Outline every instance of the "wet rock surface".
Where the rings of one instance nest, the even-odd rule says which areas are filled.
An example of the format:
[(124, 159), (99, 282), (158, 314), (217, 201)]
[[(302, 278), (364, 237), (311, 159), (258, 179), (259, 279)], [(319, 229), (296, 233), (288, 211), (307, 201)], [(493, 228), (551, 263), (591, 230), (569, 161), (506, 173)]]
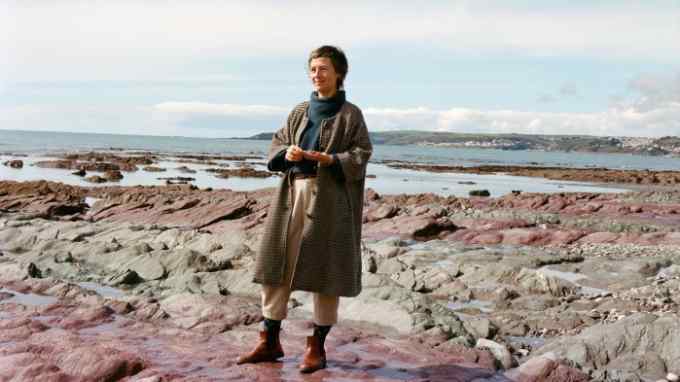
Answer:
[(12, 168), (19, 169), (23, 168), (24, 164), (22, 160), (11, 160), (3, 162), (3, 165)]
[(261, 178), (265, 178), (275, 176), (279, 176), (279, 173), (254, 169), (254, 168), (246, 166), (235, 169), (215, 168), (211, 168), (204, 170), (214, 174), (217, 178), (242, 177), (249, 178), (247, 177)]
[(556, 180), (596, 182), (601, 183), (672, 185), (680, 183), (680, 171), (620, 170), (601, 168), (572, 168), (556, 167), (488, 165), (484, 166), (453, 166), (397, 162), (385, 162), (387, 166), (394, 168), (407, 169), (432, 172), (448, 172), (482, 174), (491, 174), (502, 173), (517, 176), (537, 177)]
[[(329, 368), (304, 378), (296, 370), (310, 326), (312, 303), (307, 293), (294, 293), (282, 336), (286, 357), (278, 364), (235, 366), (235, 358), (253, 345), (260, 325), (259, 288), (250, 282), (254, 257), (272, 189), (245, 192), (199, 190), (186, 184), (161, 187), (75, 187), (46, 182), (0, 182), (0, 376), (0, 380), (218, 380), (274, 380), (585, 381), (656, 380), (678, 372), (680, 327), (680, 236), (677, 230), (680, 195), (672, 192), (613, 194), (536, 194), (514, 193), (498, 198), (441, 197), (429, 194), (386, 196), (367, 190), (362, 245), (364, 267), (362, 295), (341, 301), (340, 322), (328, 339)], [(91, 207), (84, 203), (85, 196), (98, 198)]]
[(83, 171), (95, 171), (99, 172), (114, 171), (122, 171), (129, 172), (138, 170), (138, 165), (149, 165), (155, 162), (158, 158), (152, 154), (137, 156), (139, 155), (122, 156), (110, 153), (96, 152), (89, 152), (85, 153), (71, 153), (62, 155), (59, 159), (53, 159), (35, 162), (35, 166), (44, 168), (69, 169)]

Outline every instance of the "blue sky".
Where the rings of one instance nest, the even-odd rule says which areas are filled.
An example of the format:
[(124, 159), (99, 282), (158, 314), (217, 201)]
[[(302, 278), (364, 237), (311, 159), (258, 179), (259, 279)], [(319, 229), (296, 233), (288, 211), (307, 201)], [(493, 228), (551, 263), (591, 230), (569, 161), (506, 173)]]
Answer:
[(311, 89), (305, 73), (306, 55), (316, 46), (328, 43), (341, 46), (348, 55), (351, 69), (346, 82), (348, 99), (362, 107), (371, 130), (417, 129), (442, 131), (649, 136), (680, 135), (680, 1), (422, 1), (416, 7), (412, 1), (347, 1), (339, 4), (299, 1), (282, 2), (174, 1), (57, 1), (3, 2), (0, 6), (0, 129), (15, 129), (217, 137), (245, 136), (278, 128), (294, 104), (307, 98)]

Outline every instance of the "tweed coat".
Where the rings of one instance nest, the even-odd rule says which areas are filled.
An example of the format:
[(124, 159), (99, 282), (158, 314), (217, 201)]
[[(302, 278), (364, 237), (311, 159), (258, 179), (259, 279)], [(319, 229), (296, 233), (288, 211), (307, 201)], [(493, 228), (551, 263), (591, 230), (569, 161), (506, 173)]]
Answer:
[[(372, 146), (361, 110), (349, 102), (345, 102), (335, 116), (322, 120), (319, 135), (319, 151), (335, 155), (342, 169), (343, 179), (329, 167), (317, 166), (317, 186), (305, 211), (305, 220), (297, 263), (293, 267), (293, 275), (290, 286), (292, 290), (303, 290), (331, 295), (351, 297), (358, 295), (361, 290), (361, 250), (360, 246), (366, 165), (372, 153)], [(257, 256), (253, 281), (260, 284), (279, 285), (283, 283), (288, 225), (292, 210), (292, 175), (287, 170), (272, 198)], [(310, 102), (303, 102), (296, 106), (290, 113), (284, 126), (273, 136), (268, 158), (270, 162), (278, 154), (292, 144), (299, 144), (301, 135), (308, 122), (307, 112)]]

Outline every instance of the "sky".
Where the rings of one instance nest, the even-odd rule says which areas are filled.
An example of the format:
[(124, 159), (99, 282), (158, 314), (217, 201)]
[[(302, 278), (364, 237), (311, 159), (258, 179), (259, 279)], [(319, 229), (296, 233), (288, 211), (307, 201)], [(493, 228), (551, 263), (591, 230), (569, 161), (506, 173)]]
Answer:
[(292, 107), (310, 97), (311, 85), (306, 72), (308, 52), (325, 43), (341, 47), (347, 55), (350, 68), (345, 84), (348, 100), (362, 108), (370, 131), (408, 130), (497, 133), (574, 134), (657, 137), (680, 134), (680, 1), (547, 0), (401, 1), (193, 1), (3, 0), (0, 4), (0, 129), (208, 137), (241, 137), (279, 129)]

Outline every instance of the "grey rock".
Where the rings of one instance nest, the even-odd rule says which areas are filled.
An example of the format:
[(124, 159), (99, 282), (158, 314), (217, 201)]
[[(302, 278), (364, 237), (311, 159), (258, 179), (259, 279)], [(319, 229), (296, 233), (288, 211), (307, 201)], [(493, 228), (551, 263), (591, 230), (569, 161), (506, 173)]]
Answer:
[(67, 251), (68, 252), (61, 252), (54, 255), (54, 259), (55, 263), (72, 263), (74, 262), (74, 258), (71, 252)]
[(142, 255), (144, 256), (139, 256), (124, 264), (120, 267), (123, 268), (130, 269), (134, 271), (143, 279), (147, 281), (156, 280), (160, 279), (166, 276), (166, 270), (159, 260), (150, 255)]
[(547, 293), (553, 296), (558, 297), (566, 296), (576, 294), (580, 287), (569, 281), (542, 273), (536, 270), (526, 268), (522, 268), (519, 274), (515, 277), (514, 282), (527, 291), (535, 293)]
[(469, 195), (472, 196), (484, 197), (488, 197), (490, 196), (490, 192), (488, 190), (484, 189), (482, 190), (473, 190), (469, 191)]
[(676, 277), (680, 277), (680, 265), (676, 264), (674, 264), (670, 266), (659, 270), (658, 274), (657, 272), (657, 277), (668, 279), (670, 279)]
[(502, 287), (494, 291), (494, 300), (498, 302), (502, 302), (509, 301), (513, 299), (518, 297), (519, 295), (517, 292), (506, 287)]
[(538, 295), (527, 295), (515, 299), (511, 301), (512, 308), (522, 310), (539, 311), (543, 311), (549, 308), (556, 306), (560, 304), (559, 299), (550, 296)]
[(390, 218), (394, 216), (398, 213), (399, 209), (396, 205), (382, 205), (376, 210), (369, 214), (369, 221), (375, 221)]
[(484, 349), (488, 349), (493, 355), (502, 367), (504, 369), (509, 369), (515, 366), (517, 363), (510, 352), (507, 347), (494, 341), (488, 340), (489, 339), (479, 338), (475, 346), (477, 348)]
[(422, 292), (430, 292), (437, 289), (443, 285), (445, 285), (453, 281), (457, 275), (457, 267), (455, 275), (445, 270), (437, 267), (433, 267), (422, 271), (416, 272), (416, 286), (414, 290)]
[(489, 339), (494, 337), (499, 329), (487, 318), (477, 318), (463, 321), (464, 326), (468, 332), (476, 338), (482, 338)]
[(401, 253), (403, 252), (403, 248), (391, 246), (379, 246), (374, 249), (375, 252), (377, 257), (384, 258), (391, 258), (397, 256)]
[[(387, 275), (382, 274), (363, 273), (362, 278), (363, 288), (361, 294), (355, 298), (344, 300), (340, 307), (340, 315), (354, 320), (366, 322), (393, 329), (398, 333), (405, 334), (419, 333), (438, 326), (449, 338), (462, 337), (467, 344), (474, 339), (467, 331), (455, 313), (426, 295), (415, 292), (401, 286)], [(307, 293), (300, 296), (305, 301), (304, 310), (311, 311), (313, 305)]]
[(136, 254), (140, 255), (152, 252), (154, 249), (149, 243), (144, 242), (140, 243), (139, 243), (132, 246), (133, 250)]
[(129, 285), (135, 285), (140, 283), (144, 281), (134, 270), (127, 269), (127, 270), (117, 273), (111, 276), (107, 279), (107, 283), (112, 286)]
[(529, 332), (530, 328), (525, 322), (521, 321), (516, 321), (512, 321), (506, 322), (499, 324), (499, 332), (505, 335), (516, 336), (525, 336)]
[(406, 270), (402, 272), (392, 274), (391, 278), (397, 283), (404, 288), (408, 290), (415, 290), (416, 285), (416, 281), (415, 272), (412, 270)]
[(29, 277), (34, 278), (42, 278), (43, 276), (42, 272), (35, 263), (32, 262), (28, 265), (27, 269), (27, 273)]
[(399, 273), (407, 269), (407, 266), (401, 261), (397, 258), (390, 258), (379, 262), (376, 272), (383, 274), (394, 274)]
[[(658, 317), (652, 314), (639, 313), (610, 324), (598, 324), (584, 330), (579, 335), (563, 337), (539, 349), (539, 353), (554, 352), (559, 356), (570, 360), (579, 366), (597, 369), (607, 369), (610, 373), (616, 370), (635, 373), (646, 378), (660, 378), (664, 376), (669, 368), (680, 364), (680, 322), (675, 315)], [(640, 355), (645, 354), (644, 360)]]
[(362, 259), (362, 267), (365, 272), (374, 273), (376, 273), (378, 267), (376, 261), (375, 257), (368, 255), (370, 256), (363, 256)]

